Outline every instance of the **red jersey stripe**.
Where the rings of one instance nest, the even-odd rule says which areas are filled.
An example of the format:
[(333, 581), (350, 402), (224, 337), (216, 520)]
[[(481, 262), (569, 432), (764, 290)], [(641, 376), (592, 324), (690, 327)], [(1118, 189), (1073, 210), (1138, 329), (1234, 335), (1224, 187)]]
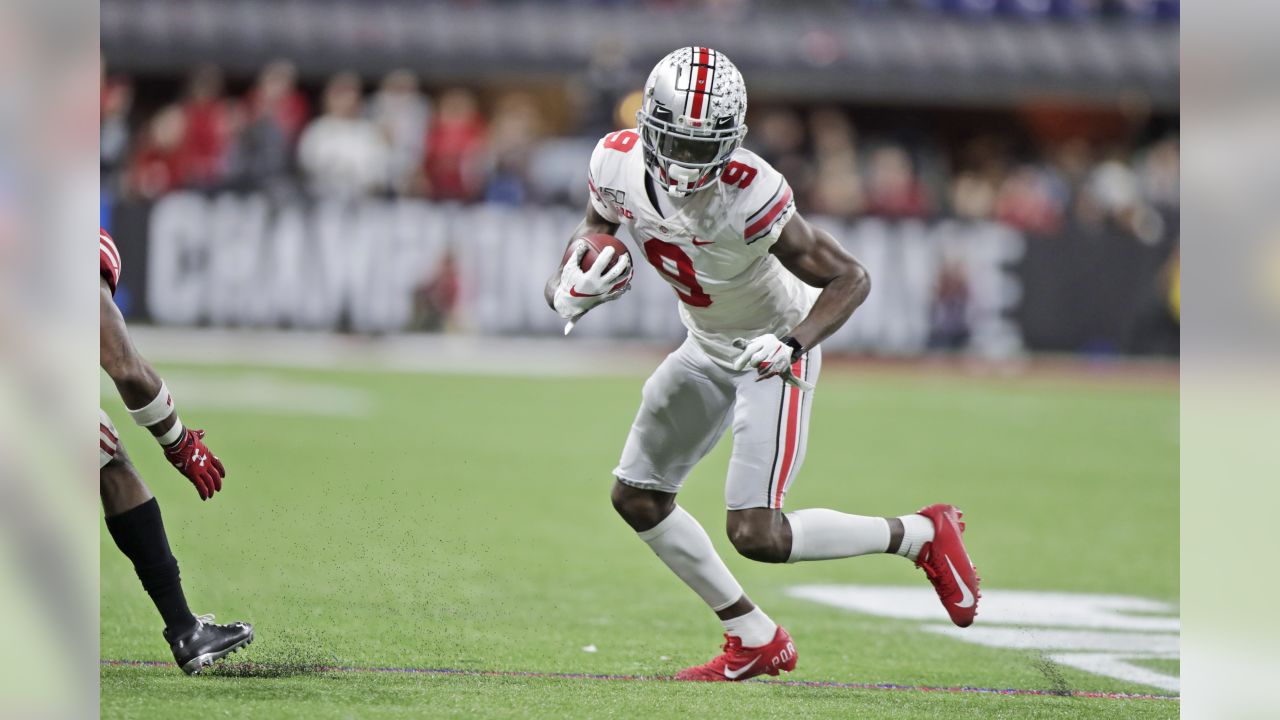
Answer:
[(765, 215), (747, 227), (744, 233), (744, 237), (749, 239), (763, 230), (769, 227), (777, 217), (787, 206), (791, 202), (792, 194), (790, 187), (787, 186), (782, 196)]
[(118, 249), (113, 240), (107, 232), (100, 228), (100, 275), (106, 279), (113, 294), (117, 286), (121, 272), (121, 261)]

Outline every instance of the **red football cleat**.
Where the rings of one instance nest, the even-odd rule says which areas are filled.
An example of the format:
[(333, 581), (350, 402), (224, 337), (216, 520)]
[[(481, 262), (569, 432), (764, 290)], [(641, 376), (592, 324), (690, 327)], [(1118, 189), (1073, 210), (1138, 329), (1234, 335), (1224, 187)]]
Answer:
[(959, 519), (964, 514), (950, 504), (936, 504), (920, 509), (919, 514), (932, 520), (935, 530), (935, 538), (922, 546), (915, 565), (922, 568), (934, 586), (951, 619), (957, 626), (966, 627), (973, 623), (980, 597), (979, 584), (980, 580), (964, 546), (962, 536), (965, 526)]
[(772, 641), (764, 646), (751, 648), (742, 646), (740, 638), (725, 634), (726, 642), (722, 647), (723, 653), (702, 665), (686, 668), (675, 676), (675, 680), (700, 681), (739, 681), (765, 674), (776, 676), (782, 671), (793, 671), (796, 665), (797, 652), (789, 634), (779, 626)]

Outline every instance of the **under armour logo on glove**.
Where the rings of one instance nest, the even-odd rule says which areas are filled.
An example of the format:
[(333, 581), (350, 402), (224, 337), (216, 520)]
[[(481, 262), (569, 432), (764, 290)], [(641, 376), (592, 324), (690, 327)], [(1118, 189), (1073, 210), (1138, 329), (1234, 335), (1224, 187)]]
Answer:
[(203, 442), (204, 430), (184, 429), (178, 440), (164, 449), (167, 458), (175, 468), (192, 482), (203, 500), (207, 500), (222, 488), (222, 479), (226, 473), (221, 461), (213, 454)]

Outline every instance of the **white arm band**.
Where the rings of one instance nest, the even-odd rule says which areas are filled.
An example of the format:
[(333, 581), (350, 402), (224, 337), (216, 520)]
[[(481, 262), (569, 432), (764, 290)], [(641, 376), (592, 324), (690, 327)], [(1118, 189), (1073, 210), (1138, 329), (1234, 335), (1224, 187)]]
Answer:
[(143, 427), (149, 427), (162, 421), (175, 411), (173, 401), (166, 385), (163, 381), (161, 387), (156, 397), (143, 408), (128, 410), (136, 424)]
[(179, 440), (185, 430), (180, 418), (175, 417), (175, 421), (171, 428), (162, 435), (157, 437), (158, 442), (164, 447), (168, 447)]

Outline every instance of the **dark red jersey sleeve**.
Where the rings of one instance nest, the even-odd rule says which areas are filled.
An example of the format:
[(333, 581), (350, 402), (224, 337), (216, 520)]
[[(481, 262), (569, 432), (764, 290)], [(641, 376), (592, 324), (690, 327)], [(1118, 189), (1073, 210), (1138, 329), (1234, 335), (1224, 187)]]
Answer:
[(121, 272), (121, 261), (118, 249), (110, 235), (104, 230), (100, 228), (100, 276), (106, 280), (112, 293), (116, 290)]

